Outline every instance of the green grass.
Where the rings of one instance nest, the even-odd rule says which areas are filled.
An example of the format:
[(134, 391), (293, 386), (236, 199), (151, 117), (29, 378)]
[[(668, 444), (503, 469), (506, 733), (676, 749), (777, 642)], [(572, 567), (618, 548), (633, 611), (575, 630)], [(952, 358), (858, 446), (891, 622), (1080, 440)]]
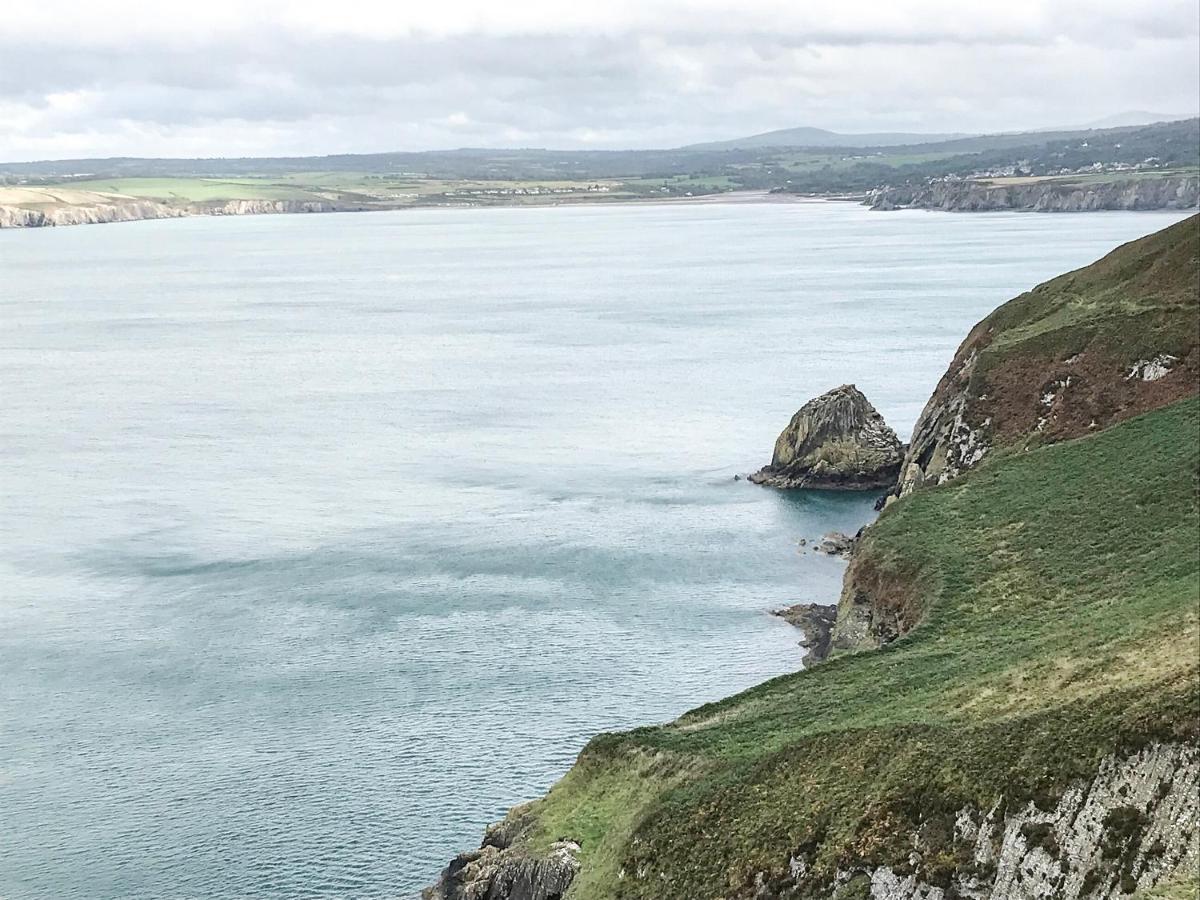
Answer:
[[(620, 182), (601, 179), (599, 183), (611, 185), (611, 194), (585, 192), (588, 185), (597, 182), (584, 179), (566, 181), (540, 180), (456, 180), (350, 172), (305, 172), (268, 177), (210, 178), (147, 178), (73, 179), (52, 185), (77, 190), (119, 194), (171, 203), (208, 203), (245, 199), (313, 201), (324, 200), (359, 206), (421, 205), (434, 202), (523, 204), (545, 202), (553, 197), (513, 195), (508, 196), (476, 195), (486, 191), (540, 188), (574, 189), (574, 194), (553, 196), (602, 200), (614, 196), (631, 199), (640, 195)], [(672, 182), (703, 189), (729, 186), (729, 179), (696, 177)]]
[(90, 180), (72, 180), (62, 185), (73, 189), (121, 194), (140, 198), (170, 201), (199, 202), (235, 199), (302, 200), (317, 199), (314, 194), (299, 186), (283, 185), (257, 179), (247, 178), (226, 180), (201, 178), (117, 178)]
[(998, 799), (1052, 802), (1072, 779), (1089, 776), (1104, 755), (1196, 734), (1200, 585), (1198, 470), (1200, 466), (1200, 403), (1194, 397), (1087, 438), (999, 460), (941, 488), (920, 492), (888, 508), (857, 552), (921, 585), (927, 616), (910, 634), (880, 651), (842, 657), (693, 711), (671, 725), (594, 739), (570, 774), (535, 807), (534, 846), (568, 835), (582, 839), (584, 870), (570, 897), (719, 897), (747, 888), (760, 870), (779, 874), (793, 852), (806, 849), (825, 878), (845, 864), (904, 859), (910, 835), (919, 828), (947, 834), (943, 855), (926, 858), (922, 875), (935, 881), (960, 862), (948, 838), (950, 815), (966, 803), (985, 809)]

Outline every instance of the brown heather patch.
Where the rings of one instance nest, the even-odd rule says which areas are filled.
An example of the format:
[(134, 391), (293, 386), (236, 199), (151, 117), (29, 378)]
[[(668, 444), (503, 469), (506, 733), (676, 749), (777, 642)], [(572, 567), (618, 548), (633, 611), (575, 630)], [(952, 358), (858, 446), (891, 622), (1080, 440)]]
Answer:
[[(981, 422), (990, 417), (990, 428), (997, 446), (1014, 444), (1029, 436), (1040, 437), (1042, 442), (1051, 443), (1081, 437), (1193, 395), (1200, 389), (1200, 347), (1193, 345), (1185, 358), (1178, 361), (1167, 375), (1152, 382), (1127, 377), (1133, 361), (1094, 346), (1066, 359), (1052, 359), (1042, 356), (1012, 355), (993, 365), (987, 374), (986, 400), (976, 401), (973, 418)], [(1048, 406), (1041, 401), (1045, 395), (1054, 392), (1055, 398)]]

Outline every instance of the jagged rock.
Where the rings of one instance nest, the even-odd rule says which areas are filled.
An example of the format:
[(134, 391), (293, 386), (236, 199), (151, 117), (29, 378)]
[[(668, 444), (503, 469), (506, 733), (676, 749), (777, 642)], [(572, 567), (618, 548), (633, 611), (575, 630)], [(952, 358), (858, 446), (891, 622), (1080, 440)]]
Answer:
[(519, 806), (503, 821), (488, 828), (479, 849), (458, 854), (442, 873), (437, 883), (422, 892), (422, 900), (561, 900), (579, 869), (577, 854), (581, 846), (572, 840), (561, 840), (552, 844), (548, 854), (534, 855), (519, 847), (515, 843), (529, 823), (524, 808)]
[(795, 414), (776, 442), (771, 464), (750, 476), (752, 482), (773, 487), (848, 490), (869, 490), (894, 485), (903, 457), (903, 446), (896, 435), (862, 393), (853, 385), (843, 385), (808, 402)]
[(819, 662), (827, 657), (830, 649), (831, 636), (837, 614), (837, 606), (808, 603), (801, 603), (777, 610), (772, 613), (803, 631), (804, 637), (801, 644), (808, 652), (805, 658), (806, 664)]

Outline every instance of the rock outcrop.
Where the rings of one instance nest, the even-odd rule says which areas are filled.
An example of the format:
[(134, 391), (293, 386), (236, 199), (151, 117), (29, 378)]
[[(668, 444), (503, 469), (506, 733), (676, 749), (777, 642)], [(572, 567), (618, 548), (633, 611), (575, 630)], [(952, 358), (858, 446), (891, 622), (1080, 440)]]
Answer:
[[(1200, 750), (1189, 744), (1156, 744), (1128, 757), (1103, 759), (1092, 781), (1075, 783), (1049, 810), (1028, 802), (1006, 810), (1003, 796), (986, 812), (969, 807), (958, 810), (949, 831), (949, 846), (932, 847), (928, 835), (912, 834), (912, 852), (903, 865), (840, 869), (833, 884), (808, 886), (811, 890), (794, 894), (786, 889), (760, 895), (766, 900), (781, 896), (869, 897), (873, 900), (946, 900), (957, 897), (979, 900), (1034, 900), (1040, 898), (1107, 900), (1147, 890), (1179, 873), (1195, 873), (1200, 863)], [(958, 859), (950, 882), (932, 876), (938, 855)], [(797, 886), (803, 888), (808, 861), (795, 856), (788, 865)]]
[(422, 892), (422, 900), (561, 900), (577, 873), (579, 866), (576, 854), (581, 847), (571, 840), (560, 840), (551, 845), (549, 852), (543, 855), (534, 855), (513, 846), (526, 824), (521, 808), (517, 808), (505, 821), (488, 828), (480, 849), (461, 853), (447, 866), (436, 884)]
[(937, 180), (925, 184), (889, 186), (873, 190), (864, 202), (873, 209), (884, 210), (915, 208), (949, 211), (984, 211), (1015, 210), (1048, 212), (1057, 211), (1071, 212), (1109, 210), (1192, 209), (1200, 205), (1200, 176), (1165, 176), (1121, 179), (1107, 182), (1091, 182), (1081, 179), (1053, 179), (1010, 182), (979, 180)]
[(896, 435), (862, 393), (853, 385), (842, 385), (808, 402), (795, 414), (776, 442), (771, 463), (749, 477), (753, 482), (774, 487), (843, 490), (872, 490), (894, 485), (903, 457), (903, 446)]
[(805, 637), (799, 644), (808, 651), (805, 658), (806, 667), (810, 664), (819, 662), (827, 658), (830, 648), (831, 636), (837, 614), (837, 606), (811, 603), (801, 603), (774, 611), (773, 615), (778, 616), (802, 631)]
[(1094, 264), (1045, 283), (1002, 306), (977, 325), (963, 342), (917, 421), (904, 460), (898, 491), (902, 495), (926, 484), (941, 484), (978, 465), (991, 453), (1079, 437), (1193, 394), (1200, 383), (1200, 345), (1192, 325), (1200, 300), (1200, 217), (1192, 217), (1163, 231), (1121, 247)]

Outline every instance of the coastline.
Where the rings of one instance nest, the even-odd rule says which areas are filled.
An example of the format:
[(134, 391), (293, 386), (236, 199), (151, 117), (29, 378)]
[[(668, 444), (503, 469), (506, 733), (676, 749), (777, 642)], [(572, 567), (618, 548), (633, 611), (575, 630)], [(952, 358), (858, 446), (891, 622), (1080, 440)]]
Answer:
[[(285, 215), (444, 209), (541, 209), (566, 206), (721, 205), (851, 203), (866, 206), (874, 211), (919, 210), (938, 212), (1085, 212), (1174, 210), (1185, 212), (1196, 208), (1193, 200), (1200, 188), (1194, 178), (1183, 192), (1159, 192), (1149, 199), (1140, 192), (1073, 193), (1029, 199), (1029, 192), (987, 190), (985, 203), (979, 199), (980, 191), (968, 191), (949, 199), (939, 196), (937, 203), (924, 194), (910, 192), (901, 197), (891, 187), (854, 194), (807, 194), (765, 189), (724, 191), (690, 196), (613, 197), (604, 195), (534, 199), (524, 202), (434, 202), (400, 203), (384, 201), (378, 203), (307, 200), (232, 199), (213, 202), (172, 203), (126, 195), (94, 193), (58, 204), (5, 202), (4, 188), (0, 187), (0, 230), (53, 227), (183, 218), (258, 215)], [(79, 192), (60, 191), (69, 198)]]
[[(186, 203), (180, 205), (122, 195), (94, 195), (75, 203), (51, 207), (47, 204), (5, 204), (0, 192), (0, 230), (54, 227), (182, 218), (257, 215), (285, 215), (442, 209), (498, 209), (547, 208), (563, 206), (626, 206), (692, 204), (729, 204), (843, 202), (850, 199), (779, 193), (763, 190), (748, 190), (675, 197), (648, 196), (644, 199), (596, 197), (560, 198), (517, 203), (442, 202), (432, 203), (342, 203), (330, 201), (266, 200), (233, 199), (215, 204)], [(856, 202), (865, 202), (865, 198), (854, 198)]]

